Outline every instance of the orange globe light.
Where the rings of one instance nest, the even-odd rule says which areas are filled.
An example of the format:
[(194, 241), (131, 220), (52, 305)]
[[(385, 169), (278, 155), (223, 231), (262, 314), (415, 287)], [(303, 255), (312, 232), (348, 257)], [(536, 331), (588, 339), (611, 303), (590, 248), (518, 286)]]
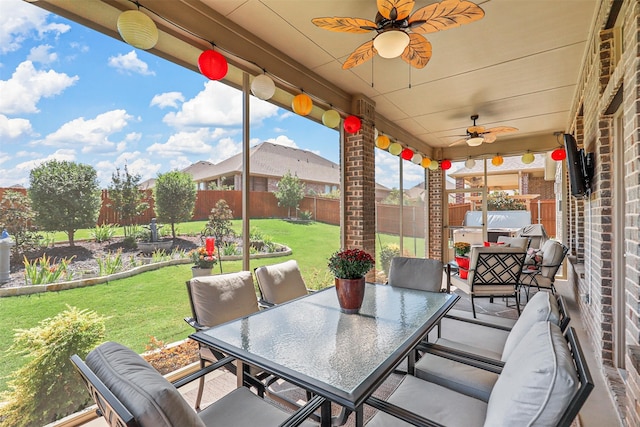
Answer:
[(344, 121), (344, 130), (350, 133), (357, 133), (361, 128), (361, 120), (356, 116), (352, 115), (347, 117)]
[(411, 160), (414, 154), (414, 153), (411, 149), (407, 148), (405, 148), (401, 153), (401, 157), (405, 160)]
[(556, 148), (551, 154), (551, 158), (555, 161), (561, 161), (565, 159), (566, 159), (566, 150), (563, 148)]
[(451, 168), (452, 164), (450, 160), (449, 160), (446, 159), (441, 161), (441, 165), (440, 165), (443, 170), (448, 170)]
[(503, 164), (504, 160), (502, 156), (498, 155), (497, 155), (493, 157), (491, 163), (495, 166), (499, 166)]
[(385, 135), (381, 135), (377, 137), (376, 142), (376, 146), (381, 149), (385, 150), (385, 149), (389, 148), (389, 147), (391, 143), (389, 138)]
[(211, 50), (206, 50), (201, 53), (198, 59), (198, 66), (201, 73), (202, 74), (212, 80), (220, 80), (227, 74), (228, 68), (228, 64), (226, 58), (218, 52)]
[(293, 99), (292, 104), (292, 108), (294, 112), (302, 116), (306, 116), (311, 112), (313, 105), (311, 98), (307, 95), (303, 93), (296, 95)]
[(432, 163), (431, 159), (427, 158), (429, 157), (424, 157), (421, 162), (421, 166), (424, 168), (429, 168), (431, 163)]

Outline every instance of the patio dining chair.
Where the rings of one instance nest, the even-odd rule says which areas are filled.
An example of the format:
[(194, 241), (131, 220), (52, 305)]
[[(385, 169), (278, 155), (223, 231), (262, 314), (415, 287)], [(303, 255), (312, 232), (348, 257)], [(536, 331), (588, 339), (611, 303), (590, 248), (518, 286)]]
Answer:
[(472, 247), (468, 280), (471, 289), (470, 293), (473, 316), (476, 317), (475, 298), (490, 298), (491, 303), (495, 297), (515, 298), (518, 315), (520, 315), (520, 308), (518, 286), (526, 254), (524, 250), (517, 247), (510, 247), (493, 246), (489, 247)]
[(407, 375), (386, 401), (375, 397), (370, 397), (365, 403), (379, 410), (369, 423), (368, 427), (436, 426), (462, 426), (469, 427), (492, 426), (546, 426), (569, 427), (590, 394), (594, 386), (585, 358), (573, 328), (569, 328), (564, 336), (559, 327), (549, 322), (538, 322), (531, 328), (513, 351), (512, 355), (503, 366), (488, 366), (468, 360), (468, 364), (476, 369), (485, 369), (495, 372), (498, 377), (486, 401), (472, 397), (435, 383)]
[[(188, 317), (184, 320), (197, 331), (257, 312), (259, 308), (252, 277), (249, 271), (210, 276), (196, 277), (186, 282), (187, 289), (192, 313), (192, 317)], [(199, 344), (199, 354), (200, 368), (204, 368), (208, 363), (215, 363), (224, 358), (225, 355)], [(260, 395), (264, 395), (265, 387), (263, 381), (267, 379), (268, 375), (253, 368), (249, 368), (249, 375), (245, 375), (250, 384), (256, 387)], [(199, 382), (198, 391), (194, 408), (199, 409), (206, 377), (202, 376)], [(235, 374), (237, 368), (232, 364), (228, 364), (227, 369)]]
[(542, 292), (535, 295), (524, 308), (522, 314), (511, 327), (501, 324), (490, 323), (468, 317), (447, 315), (442, 321), (441, 336), (432, 343), (423, 343), (419, 347), (423, 354), (422, 358), (415, 364), (415, 376), (450, 388), (461, 393), (486, 401), (498, 375), (489, 371), (474, 369), (458, 361), (471, 358), (492, 366), (500, 366), (509, 359), (514, 349), (535, 323), (548, 321), (560, 327), (561, 331), (565, 331), (570, 320), (562, 297)]
[(449, 292), (448, 282), (445, 290), (443, 287), (443, 264), (440, 260), (420, 258), (402, 257), (393, 257), (390, 264), (389, 275), (387, 283), (392, 286), (435, 292), (439, 292), (444, 291)]
[(284, 262), (255, 268), (254, 272), (261, 296), (259, 303), (265, 306), (271, 306), (283, 303), (296, 298), (306, 295), (308, 292), (296, 260), (289, 260)]
[(185, 401), (178, 388), (212, 371), (232, 362), (233, 358), (225, 358), (172, 384), (135, 352), (119, 343), (108, 342), (101, 345), (89, 353), (84, 362), (77, 354), (71, 357), (72, 362), (81, 376), (98, 408), (97, 413), (103, 416), (111, 427), (207, 427), (250, 426), (255, 425), (258, 419), (261, 426), (279, 426), (286, 422), (291, 426), (301, 425), (307, 427), (318, 425), (305, 420), (307, 412), (314, 410), (323, 400), (318, 398), (293, 415), (258, 397), (245, 387), (238, 388), (224, 396), (198, 413)]

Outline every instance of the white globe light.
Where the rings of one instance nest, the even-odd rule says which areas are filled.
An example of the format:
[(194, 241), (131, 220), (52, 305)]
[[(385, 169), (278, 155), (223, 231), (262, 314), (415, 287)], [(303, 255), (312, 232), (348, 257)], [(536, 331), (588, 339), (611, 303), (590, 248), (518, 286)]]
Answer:
[(421, 164), (422, 160), (422, 155), (418, 153), (415, 153), (411, 159), (411, 161), (415, 164)]
[(251, 91), (253, 95), (262, 100), (267, 100), (271, 98), (274, 94), (276, 89), (275, 84), (271, 78), (265, 74), (255, 76), (251, 84)]
[(471, 159), (466, 160), (465, 165), (466, 168), (471, 169), (475, 166), (475, 160), (470, 158)]
[(373, 42), (374, 47), (382, 58), (394, 58), (400, 56), (408, 45), (410, 40), (409, 35), (403, 31), (399, 30), (389, 30), (377, 35)]

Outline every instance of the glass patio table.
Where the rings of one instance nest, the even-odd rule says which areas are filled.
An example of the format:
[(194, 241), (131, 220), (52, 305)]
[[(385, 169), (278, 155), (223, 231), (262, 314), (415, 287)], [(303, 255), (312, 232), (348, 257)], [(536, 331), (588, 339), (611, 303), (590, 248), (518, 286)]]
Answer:
[(460, 298), (454, 294), (429, 292), (367, 283), (363, 305), (358, 314), (345, 314), (340, 311), (335, 288), (331, 287), (239, 319), (192, 334), (190, 338), (273, 374), (304, 389), (327, 399), (321, 409), (322, 427), (331, 425), (331, 401), (356, 412), (356, 426), (363, 425), (362, 404), (375, 391), (405, 357), (409, 356), (409, 369), (412, 373), (415, 354), (412, 350), (429, 332)]

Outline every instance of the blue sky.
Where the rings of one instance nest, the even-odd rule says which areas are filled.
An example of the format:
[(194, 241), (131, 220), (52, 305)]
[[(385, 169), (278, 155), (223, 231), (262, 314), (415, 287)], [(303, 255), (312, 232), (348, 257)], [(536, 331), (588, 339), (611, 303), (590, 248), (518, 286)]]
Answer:
[[(130, 172), (140, 174), (143, 181), (173, 169), (182, 169), (199, 160), (218, 162), (240, 152), (242, 139), (241, 93), (237, 90), (157, 57), (60, 17), (21, 0), (0, 0), (0, 188), (15, 185), (28, 186), (30, 170), (45, 161), (56, 159), (91, 164), (97, 171), (101, 186), (107, 186), (115, 169), (127, 165)], [(339, 162), (338, 132), (251, 96), (251, 146), (266, 141), (309, 150), (335, 162)], [(398, 187), (398, 158), (376, 149), (376, 181), (391, 188)], [(422, 180), (423, 168), (404, 161), (405, 188)]]

